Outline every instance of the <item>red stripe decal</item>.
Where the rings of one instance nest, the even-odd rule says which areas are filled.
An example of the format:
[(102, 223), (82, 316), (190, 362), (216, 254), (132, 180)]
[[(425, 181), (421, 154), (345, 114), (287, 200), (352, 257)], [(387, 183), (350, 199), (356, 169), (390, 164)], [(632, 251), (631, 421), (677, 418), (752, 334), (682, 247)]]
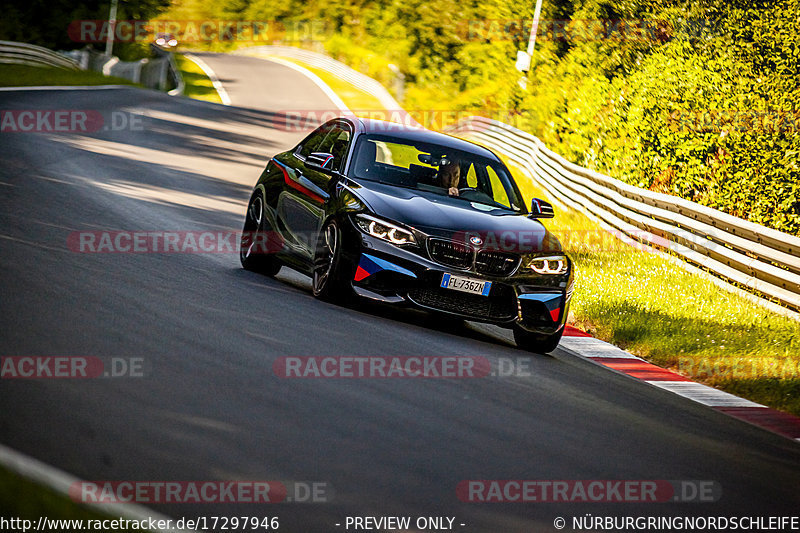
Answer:
[(270, 161), (275, 164), (282, 172), (284, 176), (284, 180), (287, 185), (308, 197), (320, 203), (324, 203), (324, 199), (312, 191), (293, 180), (289, 176), (285, 168), (281, 165), (274, 161)]
[(370, 273), (368, 272), (359, 265), (355, 273), (354, 280), (356, 281), (360, 281), (362, 280), (370, 275)]

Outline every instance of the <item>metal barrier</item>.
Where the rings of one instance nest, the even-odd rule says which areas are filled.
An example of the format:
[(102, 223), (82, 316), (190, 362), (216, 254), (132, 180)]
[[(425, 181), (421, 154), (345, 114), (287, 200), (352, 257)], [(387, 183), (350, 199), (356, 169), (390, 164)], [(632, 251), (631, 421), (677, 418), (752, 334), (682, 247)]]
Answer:
[(166, 91), (171, 95), (183, 94), (184, 82), (172, 53), (154, 45), (151, 48), (156, 58), (123, 63), (116, 57), (110, 57), (88, 48), (66, 52), (57, 52), (38, 46), (20, 42), (0, 41), (0, 63), (6, 63), (52, 67), (74, 70), (89, 70), (101, 72), (105, 75), (120, 77), (143, 85), (149, 88)]
[(175, 88), (167, 91), (170, 96), (183, 95), (185, 88), (185, 83), (176, 62), (174, 53), (169, 52), (168, 56), (169, 66), (167, 76), (173, 80), (169, 83)]
[(547, 148), (538, 138), (501, 122), (481, 117), (471, 117), (459, 123), (451, 132), (470, 138), (505, 155), (524, 170), (558, 202), (590, 214), (635, 240), (660, 249), (665, 249), (730, 281), (775, 300), (796, 311), (800, 309), (800, 238), (786, 233), (771, 229), (684, 199), (635, 187), (570, 162)]
[(155, 57), (128, 62), (121, 61), (116, 57), (110, 57), (93, 50), (87, 50), (88, 58), (86, 62), (90, 70), (101, 71), (104, 75), (120, 77), (142, 85), (149, 88), (166, 91), (171, 95), (178, 95), (183, 93), (184, 87), (184, 82), (175, 61), (173, 53), (152, 44), (151, 49)]
[(79, 63), (72, 59), (43, 47), (24, 43), (7, 41), (0, 41), (0, 63), (54, 67), (71, 70), (76, 70), (80, 69)]

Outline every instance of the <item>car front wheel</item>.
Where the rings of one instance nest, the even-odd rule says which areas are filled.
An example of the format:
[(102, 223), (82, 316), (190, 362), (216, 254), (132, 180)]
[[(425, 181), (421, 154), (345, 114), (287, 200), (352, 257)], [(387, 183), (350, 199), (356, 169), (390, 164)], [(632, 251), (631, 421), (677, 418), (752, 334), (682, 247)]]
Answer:
[(347, 295), (347, 280), (343, 278), (342, 269), (342, 234), (336, 222), (332, 220), (328, 222), (318, 236), (314, 260), (314, 266), (312, 282), (314, 296), (320, 299), (338, 303), (342, 301)]

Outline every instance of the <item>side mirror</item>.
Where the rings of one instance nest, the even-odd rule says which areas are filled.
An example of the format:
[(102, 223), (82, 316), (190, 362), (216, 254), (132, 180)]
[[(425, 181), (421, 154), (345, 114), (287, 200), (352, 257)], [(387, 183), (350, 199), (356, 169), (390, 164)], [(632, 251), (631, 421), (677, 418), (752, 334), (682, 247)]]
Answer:
[(529, 218), (554, 218), (554, 211), (553, 206), (549, 203), (545, 201), (538, 198), (533, 198), (531, 203), (531, 207), (530, 211)]
[(327, 172), (331, 172), (333, 160), (334, 156), (332, 154), (323, 152), (312, 152), (306, 159), (305, 163), (309, 167)]

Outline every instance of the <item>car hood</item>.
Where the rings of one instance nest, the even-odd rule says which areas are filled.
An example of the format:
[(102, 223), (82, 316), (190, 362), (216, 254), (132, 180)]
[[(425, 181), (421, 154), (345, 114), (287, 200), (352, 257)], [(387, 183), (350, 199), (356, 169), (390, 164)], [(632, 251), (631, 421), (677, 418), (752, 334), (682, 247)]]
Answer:
[[(515, 214), (501, 209), (481, 210), (482, 206), (465, 200), (408, 188), (392, 186), (365, 180), (353, 180), (354, 190), (369, 207), (373, 214), (411, 227), (431, 236), (437, 236), (470, 243), (480, 248), (520, 252), (558, 252), (563, 249), (557, 238), (539, 221), (520, 214)], [(473, 237), (480, 239), (479, 243)]]

